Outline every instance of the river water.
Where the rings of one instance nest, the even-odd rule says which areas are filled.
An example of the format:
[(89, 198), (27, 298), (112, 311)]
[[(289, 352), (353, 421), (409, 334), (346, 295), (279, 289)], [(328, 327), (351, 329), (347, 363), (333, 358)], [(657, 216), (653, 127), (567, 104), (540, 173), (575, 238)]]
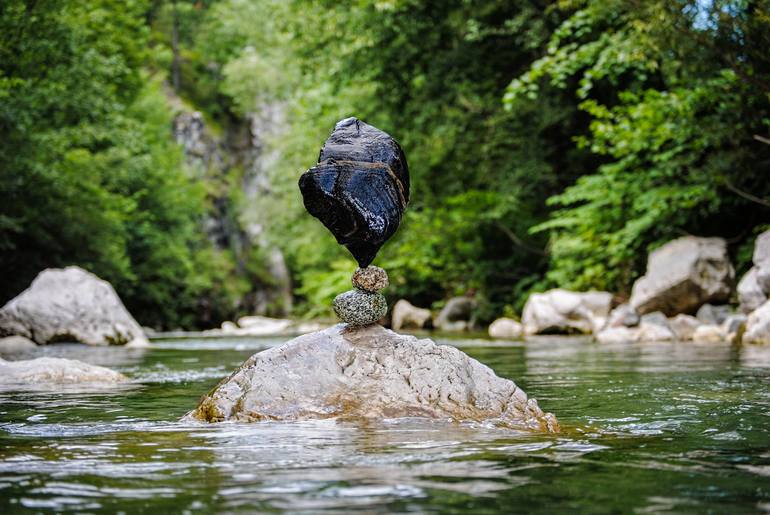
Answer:
[(184, 424), (176, 422), (214, 385), (254, 352), (281, 343), (287, 338), (235, 339), (185, 339), (156, 341), (151, 349), (94, 348), (63, 344), (41, 348), (34, 353), (72, 358), (117, 369), (131, 378), (130, 384), (100, 389), (0, 390), (0, 513), (51, 512), (108, 513), (288, 512), (292, 513), (409, 512), (475, 513), (747, 513), (770, 512), (770, 347), (660, 343), (654, 344), (598, 345), (586, 339), (548, 337), (525, 343), (497, 343), (482, 339), (437, 339), (441, 343), (456, 345), (503, 376), (511, 378), (558, 417), (565, 431), (557, 435), (528, 434), (480, 426), (409, 420), (356, 424), (332, 421), (244, 424)]

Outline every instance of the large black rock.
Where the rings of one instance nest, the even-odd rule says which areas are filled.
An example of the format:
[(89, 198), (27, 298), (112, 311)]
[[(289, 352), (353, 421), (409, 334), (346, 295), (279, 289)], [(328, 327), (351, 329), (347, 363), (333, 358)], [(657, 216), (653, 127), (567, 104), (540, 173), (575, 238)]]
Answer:
[(300, 176), (299, 185), (307, 211), (322, 222), (332, 233), (340, 244), (345, 245), (362, 267), (368, 267), (381, 247), (397, 230), (409, 199), (409, 178), (408, 167), (404, 153), (396, 141), (386, 133), (355, 118), (347, 118), (337, 123), (334, 130), (322, 148), (317, 165)]

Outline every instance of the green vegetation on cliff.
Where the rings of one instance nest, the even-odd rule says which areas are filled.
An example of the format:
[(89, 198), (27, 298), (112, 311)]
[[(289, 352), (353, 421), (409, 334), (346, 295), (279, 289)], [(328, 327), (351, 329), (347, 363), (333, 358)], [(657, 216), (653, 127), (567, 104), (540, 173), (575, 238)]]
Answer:
[[(361, 1), (263, 0), (40, 2), (9, 1), (0, 10), (0, 214), (0, 265), (5, 273), (0, 296), (10, 299), (42, 268), (76, 262), (112, 282), (141, 323), (208, 326), (237, 311), (250, 282), (269, 281), (264, 257), (214, 247), (204, 233), (203, 221), (212, 208), (212, 188), (238, 208), (238, 216), (266, 221), (264, 239), (284, 252), (303, 314), (327, 313), (331, 297), (347, 288), (354, 262), (317, 221), (305, 214), (295, 180), (316, 160), (319, 147), (338, 119), (354, 115), (394, 135), (406, 150), (412, 175), (413, 199), (402, 228), (376, 260), (391, 273), (390, 294), (425, 306), (470, 290), (482, 298), (481, 319), (519, 308), (529, 290), (554, 286), (607, 289), (623, 294), (643, 267), (648, 249), (684, 233), (725, 236), (742, 267), (755, 233), (770, 222), (770, 7), (766, 1), (563, 0), (555, 3), (523, 0)], [(274, 109), (282, 115), (261, 149), (278, 157), (268, 162), (269, 191), (251, 205), (240, 197), (238, 180), (221, 183), (192, 174), (170, 132), (173, 114), (168, 91), (204, 113), (211, 131), (226, 134), (252, 114)]]

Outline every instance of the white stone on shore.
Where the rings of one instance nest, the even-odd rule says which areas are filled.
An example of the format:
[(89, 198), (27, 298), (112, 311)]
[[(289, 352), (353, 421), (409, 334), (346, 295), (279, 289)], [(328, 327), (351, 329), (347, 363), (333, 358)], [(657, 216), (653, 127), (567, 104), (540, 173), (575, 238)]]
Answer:
[(613, 296), (607, 292), (594, 291), (584, 292), (575, 292), (562, 289), (553, 289), (543, 293), (535, 293), (530, 296), (525, 305), (522, 316), (522, 323), (526, 334), (539, 334), (549, 332), (578, 332), (588, 334), (597, 331), (604, 326), (610, 311)]
[(400, 299), (392, 308), (391, 319), (391, 325), (393, 330), (397, 331), (405, 329), (423, 329), (432, 324), (432, 315), (430, 310), (414, 306), (408, 301), (404, 299)]
[(522, 324), (515, 320), (508, 318), (500, 318), (491, 323), (487, 331), (490, 337), (498, 339), (517, 339), (523, 337), (523, 328)]

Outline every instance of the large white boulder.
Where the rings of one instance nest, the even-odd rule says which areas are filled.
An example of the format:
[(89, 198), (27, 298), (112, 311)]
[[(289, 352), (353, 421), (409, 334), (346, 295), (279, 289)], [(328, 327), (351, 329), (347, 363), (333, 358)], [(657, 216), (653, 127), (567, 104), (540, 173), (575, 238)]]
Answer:
[(413, 305), (408, 301), (404, 299), (400, 299), (393, 307), (391, 313), (391, 325), (393, 330), (397, 331), (405, 329), (422, 329), (431, 325), (432, 321), (432, 315), (430, 310), (424, 308), (420, 308)]
[(746, 323), (745, 331), (741, 340), (745, 343), (770, 343), (770, 301), (766, 301), (763, 305), (749, 314)]
[(0, 334), (25, 336), (40, 344), (62, 341), (76, 341), (91, 345), (115, 345), (146, 346), (148, 342), (140, 326), (128, 312), (111, 285), (93, 274), (75, 266), (62, 269), (46, 269), (37, 276), (29, 288), (7, 303), (0, 311)]
[(604, 326), (611, 309), (612, 297), (611, 293), (598, 291), (580, 292), (575, 292), (562, 289), (553, 289), (543, 293), (537, 293), (530, 295), (524, 308), (522, 318), (525, 334), (537, 334), (551, 332), (578, 332), (588, 334), (598, 330)]
[(630, 304), (641, 314), (657, 311), (661, 311), (669, 317), (681, 313), (693, 313), (704, 303), (723, 303), (728, 301), (733, 288), (734, 272), (728, 256), (726, 241), (721, 238), (706, 238), (687, 236), (669, 242), (652, 252), (649, 256), (645, 275), (636, 281), (633, 286)]
[(92, 365), (75, 360), (47, 357), (42, 357), (37, 359), (17, 361), (7, 361), (0, 358), (0, 384), (34, 384), (51, 385), (89, 383), (104, 383), (108, 384), (126, 381), (126, 377), (119, 373), (104, 367)]
[(203, 399), (185, 418), (213, 422), (229, 420), (248, 422), (267, 420), (290, 420), (331, 418), (354, 419), (378, 419), (408, 417), (424, 417), (457, 421), (489, 422), (512, 428), (556, 432), (560, 428), (554, 416), (541, 410), (538, 405), (511, 381), (496, 376), (493, 371), (456, 348), (396, 333), (376, 325), (353, 328), (340, 324), (326, 330), (301, 336), (285, 344), (253, 355)]

